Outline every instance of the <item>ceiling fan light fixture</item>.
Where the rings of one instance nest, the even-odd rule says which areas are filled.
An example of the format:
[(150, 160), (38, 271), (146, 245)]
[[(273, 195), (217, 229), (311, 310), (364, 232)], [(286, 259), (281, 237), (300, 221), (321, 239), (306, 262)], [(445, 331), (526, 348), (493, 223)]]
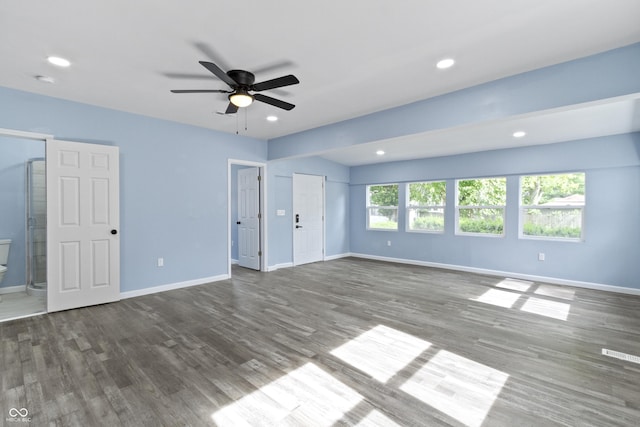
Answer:
[(238, 89), (237, 91), (229, 96), (229, 101), (236, 106), (240, 108), (247, 107), (252, 104), (254, 99), (252, 95), (248, 94), (246, 91)]

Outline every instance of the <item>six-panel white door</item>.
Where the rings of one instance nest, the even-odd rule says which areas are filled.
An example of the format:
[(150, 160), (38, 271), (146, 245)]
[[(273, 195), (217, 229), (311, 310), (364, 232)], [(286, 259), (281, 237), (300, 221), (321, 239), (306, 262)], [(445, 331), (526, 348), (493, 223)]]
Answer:
[(260, 196), (259, 167), (250, 167), (238, 170), (238, 218), (237, 222), (238, 228), (238, 264), (243, 267), (260, 270), (260, 217), (259, 219)]
[(293, 212), (294, 216), (293, 233), (293, 264), (297, 265), (324, 260), (324, 176), (293, 174)]
[(119, 147), (53, 140), (48, 140), (46, 145), (47, 169), (47, 258), (48, 280), (48, 311), (50, 312), (116, 301), (120, 299), (119, 197)]

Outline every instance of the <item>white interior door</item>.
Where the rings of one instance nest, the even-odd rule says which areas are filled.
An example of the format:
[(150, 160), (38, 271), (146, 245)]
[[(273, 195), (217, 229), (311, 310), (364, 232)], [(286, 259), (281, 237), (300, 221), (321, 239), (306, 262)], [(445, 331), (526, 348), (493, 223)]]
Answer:
[(294, 222), (293, 227), (293, 264), (297, 265), (324, 260), (324, 176), (293, 174), (293, 216)]
[(260, 270), (260, 214), (259, 210), (260, 204), (260, 196), (259, 167), (250, 167), (238, 170), (238, 264), (243, 267)]
[(48, 312), (56, 311), (116, 301), (120, 299), (119, 197), (119, 147), (52, 140), (46, 142), (47, 208), (47, 242)]

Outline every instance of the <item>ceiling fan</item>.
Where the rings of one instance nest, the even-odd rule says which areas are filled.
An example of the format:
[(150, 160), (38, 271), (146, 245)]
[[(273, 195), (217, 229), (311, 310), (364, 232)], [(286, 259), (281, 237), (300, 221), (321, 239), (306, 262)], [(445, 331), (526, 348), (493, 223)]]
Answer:
[(263, 91), (291, 85), (298, 84), (299, 80), (293, 75), (288, 75), (254, 84), (255, 78), (253, 73), (243, 70), (231, 70), (225, 73), (218, 66), (211, 62), (199, 61), (200, 64), (229, 86), (233, 90), (171, 90), (172, 93), (228, 93), (229, 103), (224, 114), (233, 114), (237, 112), (238, 108), (250, 106), (254, 100), (266, 103), (288, 111), (293, 109), (296, 105), (258, 93), (249, 93)]

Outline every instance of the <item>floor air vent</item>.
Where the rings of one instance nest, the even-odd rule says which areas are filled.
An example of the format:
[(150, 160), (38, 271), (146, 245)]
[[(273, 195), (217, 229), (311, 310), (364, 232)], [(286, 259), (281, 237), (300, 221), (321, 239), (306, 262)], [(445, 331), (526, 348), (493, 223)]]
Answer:
[(603, 348), (602, 350), (602, 354), (608, 356), (627, 361), (640, 364), (640, 357), (638, 356), (628, 354)]

